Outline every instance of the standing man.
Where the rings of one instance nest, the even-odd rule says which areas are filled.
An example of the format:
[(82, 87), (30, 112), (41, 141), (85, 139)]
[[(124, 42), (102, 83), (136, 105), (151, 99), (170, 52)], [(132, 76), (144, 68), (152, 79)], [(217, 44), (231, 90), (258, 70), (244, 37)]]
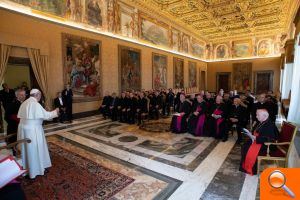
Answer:
[(18, 128), (18, 138), (19, 140), (27, 138), (31, 140), (31, 143), (25, 144), (21, 144), (21, 155), (23, 167), (28, 170), (30, 179), (34, 179), (38, 175), (44, 175), (45, 169), (51, 167), (51, 162), (50, 158), (47, 144), (42, 125), (43, 120), (48, 120), (57, 117), (59, 112), (59, 108), (57, 108), (51, 112), (46, 111), (39, 103), (42, 93), (37, 89), (32, 89), (30, 92), (30, 98), (23, 102), (20, 108), (17, 116), (21, 119)]
[(66, 111), (65, 112), (66, 116), (66, 120), (70, 122), (72, 122), (72, 110), (73, 94), (72, 89), (71, 89), (69, 84), (68, 86), (67, 84), (66, 89), (64, 89), (62, 93), (63, 101), (65, 104)]
[(14, 90), (10, 89), (6, 83), (3, 83), (2, 85), (3, 89), (0, 92), (0, 100), (2, 103), (2, 105), (4, 109), (5, 113), (4, 118), (6, 122), (8, 122), (7, 115), (7, 109), (9, 104), (13, 101), (15, 97), (15, 93)]
[[(16, 134), (17, 132), (19, 121), (18, 116), (17, 118), (18, 111), (21, 105), (25, 100), (26, 98), (26, 93), (24, 90), (20, 89), (19, 88), (16, 92), (16, 98), (10, 103), (9, 103), (6, 111), (7, 117), (7, 135)], [(10, 144), (17, 141), (17, 135), (10, 137), (7, 140), (7, 144)], [(12, 149), (14, 157), (16, 154), (16, 153), (13, 147)]]
[(59, 108), (60, 115), (59, 118), (58, 117), (60, 123), (63, 123), (65, 119), (65, 110), (66, 112), (65, 103), (63, 101), (62, 95), (60, 91), (59, 93), (58, 91), (57, 96), (54, 100), (54, 106), (55, 108)]

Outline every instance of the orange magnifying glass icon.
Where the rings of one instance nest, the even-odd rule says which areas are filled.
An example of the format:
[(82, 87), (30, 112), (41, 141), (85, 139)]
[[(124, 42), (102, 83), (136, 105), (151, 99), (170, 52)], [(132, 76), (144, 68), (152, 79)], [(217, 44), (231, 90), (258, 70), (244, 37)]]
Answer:
[(284, 174), (279, 170), (275, 170), (271, 173), (270, 174), (268, 178), (268, 181), (270, 185), (271, 187), (272, 185), (272, 187), (277, 189), (282, 188), (288, 193), (290, 197), (295, 198), (295, 194), (293, 193), (291, 189), (290, 189), (285, 185), (286, 181), (286, 178)]

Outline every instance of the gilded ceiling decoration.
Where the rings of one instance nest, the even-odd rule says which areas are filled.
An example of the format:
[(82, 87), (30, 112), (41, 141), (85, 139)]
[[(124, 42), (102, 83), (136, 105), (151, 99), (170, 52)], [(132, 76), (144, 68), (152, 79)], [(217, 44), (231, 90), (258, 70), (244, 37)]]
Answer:
[(137, 5), (143, 6), (148, 9), (155, 10), (165, 17), (171, 20), (176, 24), (187, 27), (189, 31), (203, 39), (207, 42), (211, 42), (215, 43), (226, 40), (237, 39), (237, 38), (244, 39), (253, 36), (260, 37), (280, 34), (285, 35), (288, 31), (292, 18), (297, 10), (299, 1), (297, 0), (130, 0)]

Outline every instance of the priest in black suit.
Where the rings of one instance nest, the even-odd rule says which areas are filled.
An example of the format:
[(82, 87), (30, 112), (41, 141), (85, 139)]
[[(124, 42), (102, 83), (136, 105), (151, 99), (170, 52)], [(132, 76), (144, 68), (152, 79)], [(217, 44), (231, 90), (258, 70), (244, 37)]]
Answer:
[(140, 94), (140, 98), (138, 100), (137, 112), (138, 124), (139, 126), (141, 123), (143, 118), (145, 118), (148, 114), (148, 99), (146, 98), (144, 93), (142, 91)]
[(103, 116), (105, 120), (110, 114), (110, 110), (109, 108), (111, 101), (111, 97), (108, 92), (106, 92), (101, 105), (99, 109), (100, 112)]
[(63, 101), (64, 101), (66, 109), (65, 113), (66, 115), (66, 119), (70, 122), (71, 122), (73, 118), (72, 113), (73, 96), (73, 92), (69, 85), (67, 85), (65, 89), (62, 92)]
[(57, 96), (54, 100), (54, 106), (55, 108), (59, 108), (59, 110), (60, 114), (58, 118), (60, 123), (63, 123), (65, 119), (66, 115), (65, 117), (66, 107), (62, 97), (62, 93), (60, 92), (58, 92)]

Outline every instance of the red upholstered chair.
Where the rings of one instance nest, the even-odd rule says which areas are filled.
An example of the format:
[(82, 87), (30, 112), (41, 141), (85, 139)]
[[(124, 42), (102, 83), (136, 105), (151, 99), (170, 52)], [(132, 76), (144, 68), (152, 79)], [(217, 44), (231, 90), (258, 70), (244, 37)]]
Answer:
[[(279, 162), (284, 163), (280, 166), (283, 167), (287, 167), (288, 159), (290, 151), (291, 144), (293, 144), (295, 136), (297, 131), (297, 127), (289, 123), (284, 121), (280, 131), (278, 140), (274, 143), (265, 143), (266, 146), (267, 144), (267, 155), (265, 156), (258, 156), (258, 159), (257, 174), (259, 174), (261, 166), (261, 161), (272, 161), (277, 165), (275, 166), (280, 167)], [(270, 145), (274, 145), (276, 147), (275, 151), (270, 152)]]

